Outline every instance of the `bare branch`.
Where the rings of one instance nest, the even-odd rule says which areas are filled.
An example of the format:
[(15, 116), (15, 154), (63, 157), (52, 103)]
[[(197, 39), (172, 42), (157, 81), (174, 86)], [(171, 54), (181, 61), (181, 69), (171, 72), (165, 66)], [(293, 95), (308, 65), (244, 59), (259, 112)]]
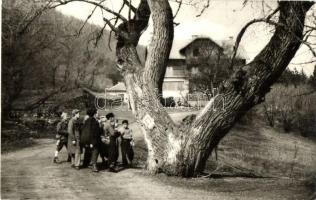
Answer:
[(127, 33), (120, 30), (113, 25), (110, 21), (111, 20), (105, 19), (107, 18), (103, 18), (104, 21), (111, 29), (113, 31), (118, 35), (119, 35), (127, 39), (129, 38), (129, 35)]
[(108, 46), (111, 51), (112, 51), (112, 49), (110, 43), (112, 36), (113, 31), (111, 29), (108, 39)]
[[(123, 9), (126, 4), (124, 1), (122, 5), (121, 7), (122, 8), (120, 8), (118, 13), (120, 14), (121, 13)], [(119, 18), (117, 16), (114, 24), (115, 27), (117, 23)]]
[(90, 0), (55, 0), (56, 4), (50, 7), (51, 8), (49, 9), (58, 7), (62, 5), (65, 5), (72, 2), (83, 2), (89, 4), (94, 5), (111, 14), (119, 18), (123, 21), (128, 21), (125, 17), (117, 12), (113, 11), (115, 10), (110, 9), (107, 7), (101, 4), (104, 1), (99, 2), (97, 2)]
[(294, 63), (290, 63), (293, 65), (301, 65), (308, 64), (316, 62), (316, 58), (315, 60), (307, 61), (308, 62)]
[[(130, 5), (130, 9), (132, 9), (132, 8), (128, 1), (126, 0), (124, 0), (123, 4), (122, 4), (121, 8), (120, 8), (118, 13), (120, 14), (122, 11), (125, 5), (129, 5), (128, 6)], [(108, 38), (108, 48), (112, 51), (111, 45), (110, 43), (112, 36), (113, 30), (111, 30)], [(114, 23), (114, 26), (116, 26), (118, 22), (119, 18), (117, 16)]]
[(98, 43), (102, 36), (107, 24), (104, 24), (104, 25), (100, 31), (99, 32), (97, 36), (96, 37), (94, 46), (97, 47)]
[(178, 7), (173, 17), (173, 19), (175, 19), (180, 10), (181, 7), (183, 3), (183, 0), (176, 0), (177, 4), (178, 2)]
[(130, 2), (127, 0), (123, 0), (125, 5), (126, 5), (131, 8), (129, 9), (135, 13), (137, 12), (137, 8), (132, 5), (131, 2)]
[(234, 61), (235, 57), (236, 57), (239, 45), (244, 34), (248, 28), (250, 26), (255, 23), (262, 22), (264, 22), (275, 26), (282, 25), (270, 20), (274, 14), (275, 15), (279, 10), (279, 8), (277, 8), (266, 18), (256, 19), (254, 19), (249, 22), (242, 28), (237, 37), (235, 42), (233, 54), (231, 59), (231, 63), (229, 67), (231, 69), (233, 69)]
[(99, 6), (95, 6), (91, 13), (90, 14), (85, 20), (83, 24), (80, 28), (77, 34), (79, 36), (81, 33), (83, 29), (88, 21), (92, 16), (98, 7)]
[(315, 58), (316, 56), (316, 52), (314, 47), (312, 47), (312, 45), (308, 42), (305, 40), (300, 40), (302, 43), (303, 44), (308, 47), (310, 51), (313, 55)]
[[(128, 13), (128, 19), (130, 22), (131, 18), (131, 8), (129, 8)], [(129, 4), (131, 5), (131, 0), (129, 0)]]
[(206, 5), (204, 5), (201, 11), (197, 16), (196, 14), (196, 17), (200, 17), (204, 12), (210, 5), (210, 0), (207, 0), (207, 1)]
[(24, 34), (27, 29), (38, 17), (42, 15), (42, 14), (45, 10), (50, 9), (51, 5), (51, 4), (53, 1), (54, 0), (50, 0), (44, 5), (46, 6), (42, 6), (44, 7), (38, 10), (36, 10), (35, 14), (32, 16), (31, 17), (19, 32), (20, 35)]

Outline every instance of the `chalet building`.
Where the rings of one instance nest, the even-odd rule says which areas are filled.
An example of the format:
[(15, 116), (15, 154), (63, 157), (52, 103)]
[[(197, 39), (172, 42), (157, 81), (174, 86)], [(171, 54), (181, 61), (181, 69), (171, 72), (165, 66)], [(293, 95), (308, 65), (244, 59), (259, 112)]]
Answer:
[[(202, 36), (194, 36), (187, 40), (175, 40), (171, 50), (163, 84), (163, 97), (173, 97), (176, 99), (181, 99), (186, 98), (189, 92), (189, 76), (205, 72), (203, 70), (212, 70), (216, 67), (220, 67), (224, 62), (229, 60), (233, 52), (234, 42), (232, 37), (226, 40), (219, 41), (215, 41), (208, 37)], [(115, 94), (123, 96), (125, 100), (127, 98), (125, 84), (121, 82), (111, 88), (106, 89), (106, 93), (113, 95)], [(240, 46), (237, 53), (235, 61), (236, 65), (244, 65), (249, 58), (248, 57), (243, 47)], [(145, 59), (145, 55), (141, 55)], [(141, 54), (145, 53), (145, 51), (142, 52)]]
[[(189, 92), (189, 76), (196, 74), (203, 73), (203, 70), (212, 70), (216, 67), (222, 67), (220, 66), (216, 66), (228, 61), (233, 52), (233, 48), (234, 44), (233, 38), (227, 39), (229, 40), (215, 41), (208, 37), (200, 36), (194, 36), (190, 39), (185, 41), (174, 41), (170, 54), (168, 67), (167, 67), (163, 84), (163, 97), (173, 97), (177, 99), (186, 97)], [(235, 66), (238, 65), (244, 65), (248, 59), (248, 57), (243, 47), (240, 46), (236, 56)]]

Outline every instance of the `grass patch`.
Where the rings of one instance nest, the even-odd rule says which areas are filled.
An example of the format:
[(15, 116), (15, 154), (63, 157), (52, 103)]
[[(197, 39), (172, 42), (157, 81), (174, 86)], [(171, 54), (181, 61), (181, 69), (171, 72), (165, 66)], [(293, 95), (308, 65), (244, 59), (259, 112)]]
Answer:
[(6, 121), (2, 124), (1, 131), (1, 153), (5, 153), (18, 150), (24, 148), (29, 147), (37, 143), (33, 140), (35, 139), (42, 138), (52, 138), (54, 135), (52, 131), (50, 130), (44, 129), (36, 130), (32, 129), (25, 125), (24, 125), (17, 121)]

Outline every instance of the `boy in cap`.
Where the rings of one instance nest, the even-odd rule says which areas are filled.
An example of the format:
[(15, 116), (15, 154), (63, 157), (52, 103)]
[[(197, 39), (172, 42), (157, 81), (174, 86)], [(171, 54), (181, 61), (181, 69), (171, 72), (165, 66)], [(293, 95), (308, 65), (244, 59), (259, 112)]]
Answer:
[(81, 155), (80, 142), (80, 126), (79, 119), (80, 115), (79, 112), (81, 112), (77, 109), (74, 109), (72, 112), (72, 117), (69, 122), (68, 125), (68, 151), (71, 156), (71, 166), (75, 168), (76, 169), (80, 169), (80, 159)]
[[(67, 148), (68, 137), (67, 126), (68, 121), (67, 123), (68, 116), (66, 112), (62, 112), (61, 116), (61, 120), (57, 125), (57, 131), (56, 138), (57, 140), (56, 145), (56, 149), (53, 161), (54, 163), (58, 163), (59, 162), (58, 157), (59, 152), (60, 152), (65, 145), (66, 150)], [(71, 159), (69, 155), (68, 156), (68, 160), (66, 161), (70, 162)]]
[(122, 160), (123, 167), (132, 166), (132, 162), (134, 155), (133, 147), (134, 143), (133, 138), (132, 131), (128, 126), (128, 120), (123, 120), (122, 124), (124, 125), (120, 131), (121, 133), (121, 144)]
[(119, 152), (118, 151), (118, 138), (120, 135), (120, 134), (117, 130), (117, 125), (115, 122), (115, 117), (113, 113), (109, 113), (106, 115), (107, 121), (104, 126), (104, 135), (106, 135), (110, 137), (109, 148), (109, 165), (110, 163), (109, 170), (111, 172), (116, 172), (116, 169), (115, 169), (117, 162)]

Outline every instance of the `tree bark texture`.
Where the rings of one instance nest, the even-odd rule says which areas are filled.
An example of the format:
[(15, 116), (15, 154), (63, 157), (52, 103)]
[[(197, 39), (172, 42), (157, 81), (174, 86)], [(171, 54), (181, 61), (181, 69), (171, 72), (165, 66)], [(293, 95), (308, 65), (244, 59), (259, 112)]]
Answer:
[[(188, 177), (196, 176), (203, 171), (207, 160), (212, 151), (229, 131), (238, 119), (254, 106), (262, 102), (266, 93), (270, 90), (270, 86), (278, 79), (296, 53), (301, 44), (303, 37), (304, 22), (306, 13), (314, 2), (279, 2), (280, 11), (275, 33), (262, 51), (255, 57), (253, 61), (236, 71), (225, 83), (218, 96), (212, 99), (198, 115), (186, 117), (182, 124), (176, 125), (172, 120), (160, 103), (160, 98), (164, 76), (173, 39), (173, 22), (172, 11), (167, 0), (142, 0), (139, 5), (134, 18), (120, 25), (118, 30), (125, 34), (118, 34), (118, 41), (116, 50), (118, 66), (124, 78), (130, 100), (132, 110), (143, 130), (148, 149), (148, 156), (147, 169), (154, 173), (161, 171), (167, 174)], [(141, 63), (136, 50), (139, 38), (148, 25), (149, 16), (152, 17), (154, 30), (151, 42), (148, 48), (148, 54), (144, 67)]]

